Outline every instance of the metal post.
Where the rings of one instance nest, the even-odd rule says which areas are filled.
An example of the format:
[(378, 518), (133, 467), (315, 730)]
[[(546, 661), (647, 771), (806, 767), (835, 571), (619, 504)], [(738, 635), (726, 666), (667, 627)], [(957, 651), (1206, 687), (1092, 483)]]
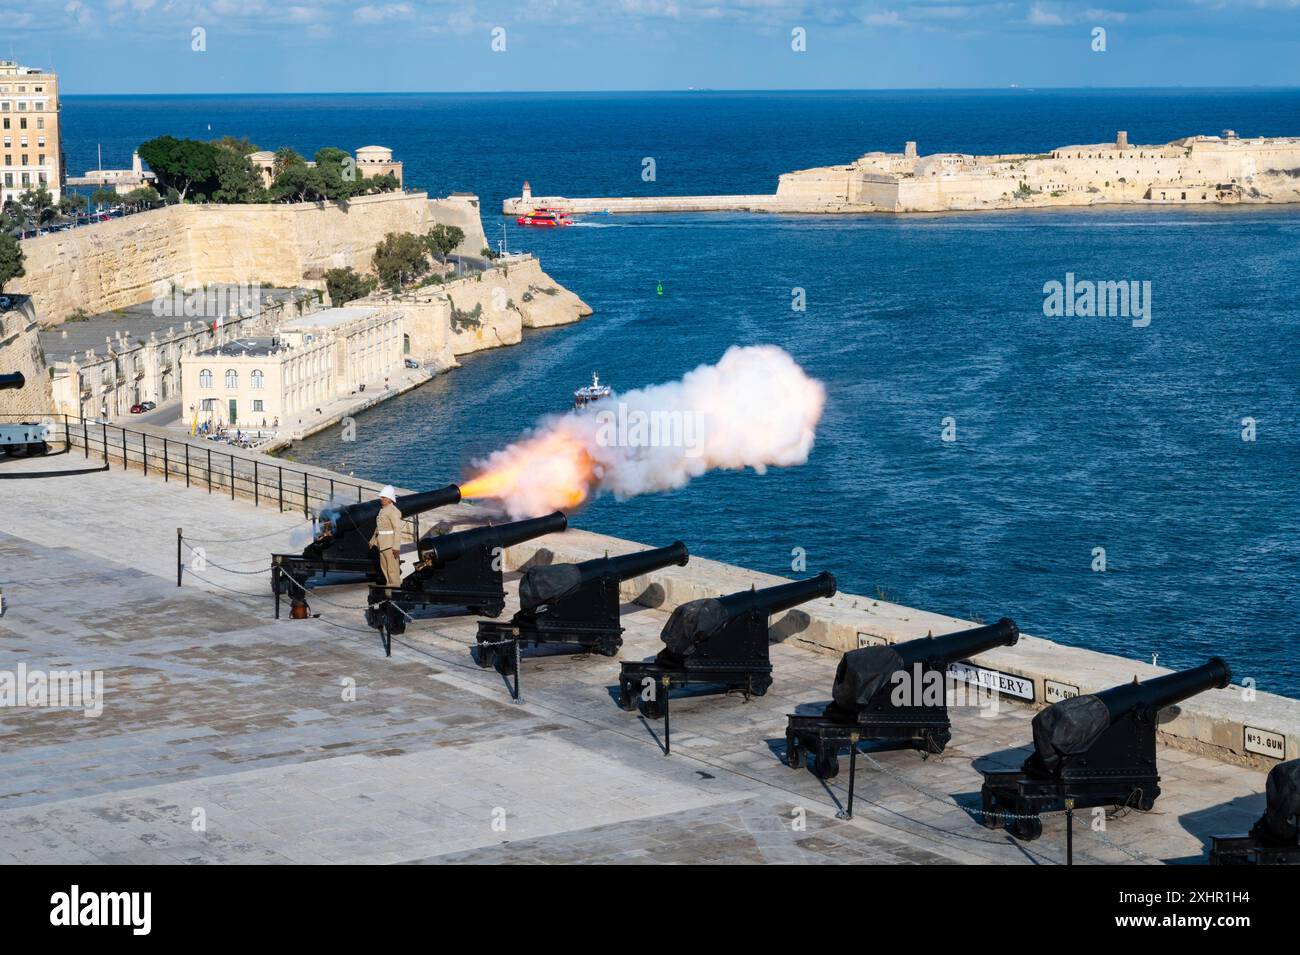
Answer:
[(278, 466), (278, 487), (279, 499), (278, 506), (281, 513), (283, 512), (283, 466)]
[(670, 755), (670, 719), (669, 690), (670, 678), (665, 676), (661, 679), (663, 690), (663, 696), (662, 700), (664, 717), (664, 752), (665, 756)]
[(310, 519), (309, 500), (308, 477), (307, 472), (303, 472), (304, 504), (304, 519)]
[(119, 429), (121, 434), (123, 455), (123, 471), (129, 470), (128, 454), (126, 434), (126, 429)]
[(207, 490), (210, 495), (212, 491), (212, 472), (211, 449), (210, 447), (206, 449), (207, 451)]
[(235, 458), (232, 452), (230, 455), (230, 480), (231, 498), (233, 502), (235, 499)]
[(523, 702), (520, 690), (520, 655), (520, 642), (517, 638), (513, 640), (514, 658), (514, 686), (512, 702), (516, 704), (522, 704)]
[[(144, 476), (148, 476), (147, 463), (147, 434), (141, 432), (142, 442), (142, 472)], [(125, 431), (124, 433), (124, 448), (125, 446)]]
[(254, 458), (254, 476), (253, 480), (254, 484), (254, 488), (255, 506), (260, 506), (260, 491), (259, 480), (258, 461)]
[(88, 459), (89, 454), (88, 433), (88, 424), (85, 418), (82, 418), (83, 432), (84, 458)]
[(163, 455), (164, 461), (164, 479), (165, 483), (169, 481), (169, 461), (168, 446), (169, 442), (164, 437), (164, 451)]
[(1073, 819), (1075, 803), (1075, 798), (1067, 798), (1065, 801), (1066, 819), (1067, 856), (1066, 865), (1073, 865), (1072, 853), (1073, 839)]
[(63, 416), (64, 430), (64, 452), (69, 453), (72, 447), (71, 442), (70, 429), (68, 419), (66, 412)]
[(107, 437), (107, 425), (105, 421), (102, 425), (102, 435), (103, 457), (106, 467), (109, 463), (109, 455)]
[(188, 443), (184, 443), (184, 455), (185, 473), (186, 487), (189, 488), (191, 480), (189, 454), (189, 447)]
[(272, 565), (272, 583), (274, 596), (275, 616), (277, 620), (280, 618), (280, 611), (281, 581), (282, 575), (280, 567), (278, 563)]
[(330, 500), (333, 500), (335, 495), (335, 483), (333, 478), (331, 478), (329, 484), (330, 482)]
[(837, 819), (851, 820), (853, 816), (854, 788), (856, 773), (856, 759), (858, 748), (859, 735), (855, 732), (850, 734), (850, 750), (848, 792), (846, 809), (837, 813)]
[(182, 528), (178, 527), (177, 530), (177, 587), (182, 587), (182, 582), (183, 559), (182, 556)]

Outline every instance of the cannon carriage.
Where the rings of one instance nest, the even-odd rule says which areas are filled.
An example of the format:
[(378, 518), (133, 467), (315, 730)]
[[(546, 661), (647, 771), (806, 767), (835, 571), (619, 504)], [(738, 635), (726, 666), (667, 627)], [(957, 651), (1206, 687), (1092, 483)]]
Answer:
[(1016, 645), (1020, 634), (1014, 621), (1003, 617), (998, 623), (936, 637), (926, 637), (892, 645), (865, 647), (845, 653), (837, 669), (831, 701), (820, 715), (789, 714), (786, 735), (787, 761), (791, 768), (802, 768), (807, 752), (813, 755), (811, 770), (818, 778), (829, 779), (839, 774), (838, 753), (862, 740), (876, 740), (897, 748), (913, 748), (932, 754), (941, 753), (952, 736), (946, 697), (946, 674), (950, 665), (998, 646)]
[[(378, 499), (347, 505), (328, 505), (319, 512), (315, 537), (300, 554), (272, 554), (271, 585), (278, 602), (282, 594), (294, 597), (302, 594), (308, 581), (314, 576), (335, 573), (361, 574), (375, 583), (381, 579), (378, 552), (370, 545), (381, 505)], [(460, 488), (454, 484), (436, 490), (397, 497), (394, 503), (404, 518), (414, 517), (424, 512), (457, 503), (461, 500)]]
[(1212, 837), (1208, 861), (1212, 865), (1300, 865), (1300, 758), (1272, 766), (1266, 781), (1266, 810), (1246, 836)]
[(1160, 794), (1156, 747), (1156, 732), (1160, 711), (1208, 689), (1228, 686), (1232, 671), (1220, 657), (1213, 657), (1203, 665), (1145, 681), (1122, 684), (1099, 692), (1063, 700), (1039, 712), (1032, 721), (1034, 750), (1018, 771), (986, 771), (981, 793), (984, 826), (996, 829), (1005, 821), (1007, 829), (1017, 838), (1032, 840), (1042, 834), (1041, 813), (1069, 808), (1128, 807), (1149, 811)]
[(613, 657), (621, 647), (623, 628), (620, 623), (620, 583), (671, 565), (685, 566), (690, 553), (680, 540), (668, 546), (612, 558), (608, 556), (578, 563), (534, 567), (525, 572), (519, 585), (520, 609), (507, 624), (480, 620), (477, 635), (477, 661), (483, 667), (494, 665), (504, 675), (513, 674), (519, 651), (526, 646), (567, 645), (576, 653), (592, 653)]
[(825, 571), (810, 579), (688, 602), (675, 608), (661, 635), (666, 647), (651, 661), (622, 661), (619, 682), (619, 701), (624, 710), (638, 709), (645, 717), (657, 719), (665, 715), (670, 687), (682, 688), (691, 685), (708, 685), (718, 694), (738, 690), (747, 697), (764, 695), (772, 684), (768, 617), (816, 598), (833, 596), (836, 591), (835, 577)]
[(491, 524), (419, 541), (419, 561), (397, 589), (375, 584), (369, 588), (366, 623), (381, 632), (386, 652), (390, 651), (391, 635), (404, 633), (410, 610), (418, 607), (435, 606), (460, 608), (463, 613), (497, 617), (504, 610), (503, 549), (546, 535), (564, 531), (568, 525), (565, 515), (558, 511), (543, 517), (495, 525)]

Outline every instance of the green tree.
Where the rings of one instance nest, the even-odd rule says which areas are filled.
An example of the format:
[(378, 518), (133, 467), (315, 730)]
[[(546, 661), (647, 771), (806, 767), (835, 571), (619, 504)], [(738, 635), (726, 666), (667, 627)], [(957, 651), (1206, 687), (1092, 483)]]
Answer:
[(381, 283), (387, 288), (394, 291), (400, 290), (405, 284), (419, 279), (429, 269), (428, 248), (423, 237), (408, 233), (388, 233), (376, 247), (372, 262)]
[(0, 291), (3, 291), (5, 284), (14, 278), (18, 278), (25, 275), (23, 264), (23, 252), (20, 244), (16, 237), (8, 232), (2, 232), (0, 236)]
[(91, 197), (91, 202), (96, 208), (100, 208), (117, 205), (120, 201), (119, 195), (116, 190), (110, 187), (102, 187), (96, 189)]
[(237, 154), (247, 156), (259, 151), (259, 147), (251, 143), (247, 137), (237, 138), (229, 135), (209, 141), (216, 148), (228, 150)]
[(375, 290), (378, 280), (373, 276), (357, 274), (351, 267), (330, 269), (325, 273), (325, 280), (332, 307), (340, 307), (351, 301), (367, 296)]
[(133, 209), (152, 208), (162, 203), (162, 198), (154, 188), (146, 185), (135, 189), (119, 198), (122, 204)]
[(69, 216), (84, 211), (87, 206), (87, 200), (85, 196), (79, 193), (73, 192), (67, 192), (60, 198), (59, 205), (60, 215)]
[(444, 261), (451, 252), (463, 242), (465, 235), (460, 227), (437, 224), (425, 235), (425, 242), (430, 252)]
[(245, 203), (261, 201), (266, 197), (261, 177), (249, 158), (249, 154), (234, 148), (222, 146), (217, 148), (214, 165), (216, 185), (212, 192), (213, 201), (228, 203)]
[(30, 225), (38, 228), (58, 218), (58, 208), (50, 192), (43, 185), (33, 189), (25, 190), (19, 197), (19, 203), (24, 220)]
[(325, 188), (319, 172), (316, 168), (308, 166), (304, 163), (298, 164), (289, 164), (277, 175), (270, 190), (271, 197), (277, 199), (286, 199), (299, 202), (319, 200), (325, 198)]
[(273, 163), (273, 178), (278, 176), (286, 167), (293, 165), (306, 165), (306, 160), (291, 147), (281, 147), (275, 151)]
[(217, 187), (217, 166), (220, 150), (211, 144), (191, 139), (181, 140), (165, 135), (141, 144), (138, 151), (142, 159), (157, 176), (160, 186), (176, 188), (182, 203), (192, 189), (210, 195)]

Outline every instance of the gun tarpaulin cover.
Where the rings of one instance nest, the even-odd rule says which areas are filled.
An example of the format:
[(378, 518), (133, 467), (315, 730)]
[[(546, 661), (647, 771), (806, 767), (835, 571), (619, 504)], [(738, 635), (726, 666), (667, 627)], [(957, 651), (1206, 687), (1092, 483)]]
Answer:
[(663, 630), (661, 636), (669, 651), (679, 657), (686, 657), (693, 653), (698, 642), (707, 638), (725, 626), (728, 621), (728, 615), (722, 604), (715, 598), (706, 598), (685, 603), (675, 608)]
[(1104, 702), (1094, 695), (1083, 695), (1061, 701), (1041, 711), (1033, 718), (1032, 725), (1035, 750), (1044, 767), (1052, 771), (1067, 757), (1086, 752), (1110, 725), (1109, 712)]
[(535, 567), (528, 570), (521, 579), (519, 591), (521, 608), (526, 610), (533, 609), (548, 602), (559, 599), (576, 591), (582, 582), (578, 568), (571, 564), (558, 565)]

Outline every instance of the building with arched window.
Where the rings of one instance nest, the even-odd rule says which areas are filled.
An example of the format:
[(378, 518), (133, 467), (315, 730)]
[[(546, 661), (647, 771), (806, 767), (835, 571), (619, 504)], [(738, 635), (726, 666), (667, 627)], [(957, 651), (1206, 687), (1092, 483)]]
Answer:
[(213, 388), (213, 374), (211, 369), (203, 368), (199, 374), (199, 387), (205, 390)]

